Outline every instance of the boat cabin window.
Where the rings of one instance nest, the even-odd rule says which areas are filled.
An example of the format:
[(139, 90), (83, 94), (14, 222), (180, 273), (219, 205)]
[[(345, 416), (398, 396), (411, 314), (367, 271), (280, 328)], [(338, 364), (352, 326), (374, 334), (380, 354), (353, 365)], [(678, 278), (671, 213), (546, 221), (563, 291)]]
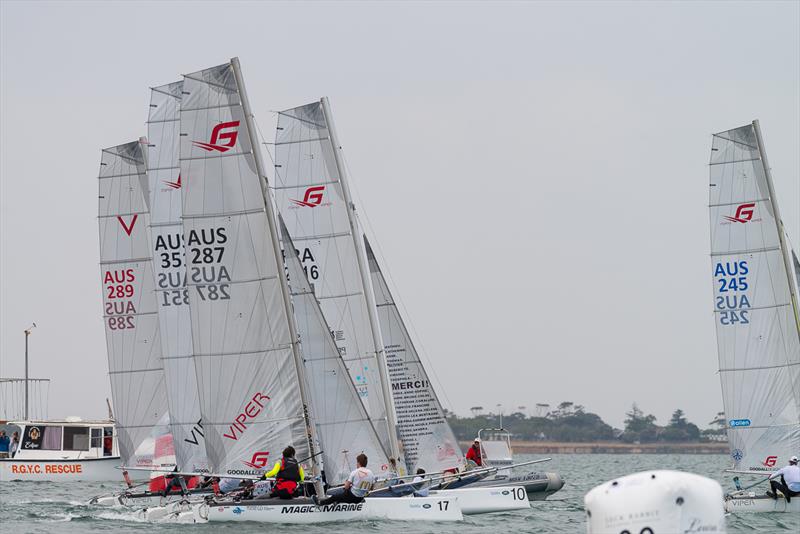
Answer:
[(103, 427), (103, 456), (112, 456), (113, 450), (113, 427)]
[(90, 429), (86, 427), (64, 427), (64, 445), (63, 449), (66, 451), (88, 451), (90, 443), (89, 434)]
[(27, 426), (22, 441), (21, 448), (27, 450), (61, 450), (62, 434), (62, 427), (58, 426), (40, 426)]
[(101, 428), (91, 428), (91, 445), (90, 443), (91, 448), (99, 448), (102, 446), (103, 436), (103, 432)]

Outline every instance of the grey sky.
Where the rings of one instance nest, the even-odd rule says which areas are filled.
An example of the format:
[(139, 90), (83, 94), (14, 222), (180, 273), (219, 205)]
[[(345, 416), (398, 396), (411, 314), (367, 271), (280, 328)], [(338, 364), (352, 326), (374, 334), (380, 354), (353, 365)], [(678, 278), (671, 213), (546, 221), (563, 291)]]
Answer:
[(800, 233), (800, 3), (660, 3), (366, 4), (1, 2), (0, 6), (2, 90), (0, 165), (0, 376), (22, 374), (23, 329), (35, 320), (39, 327), (32, 336), (33, 375), (52, 378), (49, 415), (103, 416), (109, 391), (98, 269), (97, 182), (100, 149), (144, 136), (150, 87), (180, 79), (180, 75), (240, 57), (251, 101), (263, 133), (272, 139), (275, 111), (329, 96), (356, 190), (363, 222), (376, 242), (450, 407), (464, 415), (472, 405), (512, 407), (565, 400), (579, 402), (619, 426), (632, 400), (664, 422), (674, 408), (683, 407), (690, 419), (703, 425), (722, 409), (711, 298), (707, 201), (710, 134), (760, 118), (782, 214), (796, 248)]

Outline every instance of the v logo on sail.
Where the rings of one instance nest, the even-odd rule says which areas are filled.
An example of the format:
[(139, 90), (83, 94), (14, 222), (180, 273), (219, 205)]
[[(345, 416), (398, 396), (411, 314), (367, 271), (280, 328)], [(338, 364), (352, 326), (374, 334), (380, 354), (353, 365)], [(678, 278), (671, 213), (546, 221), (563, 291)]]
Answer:
[(121, 216), (116, 216), (126, 234), (130, 236), (138, 217), (138, 214), (134, 214), (130, 222), (130, 225), (126, 225), (126, 224)]
[(173, 189), (180, 189), (182, 184), (181, 183), (181, 176), (180, 173), (176, 181), (175, 182), (164, 180), (165, 185)]

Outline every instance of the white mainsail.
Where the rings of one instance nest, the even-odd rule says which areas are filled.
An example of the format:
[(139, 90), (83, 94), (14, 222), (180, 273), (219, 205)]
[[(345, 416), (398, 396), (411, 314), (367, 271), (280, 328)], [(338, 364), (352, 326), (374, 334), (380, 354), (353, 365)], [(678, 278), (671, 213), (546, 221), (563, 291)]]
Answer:
[(787, 248), (757, 122), (713, 135), (710, 165), (710, 217), (712, 274), (714, 286), (714, 307), (723, 398), (728, 425), (728, 437), (735, 470), (750, 471), (771, 471), (785, 464), (800, 448), (800, 326)]
[(340, 485), (356, 466), (355, 457), (362, 452), (368, 456), (370, 467), (379, 475), (390, 470), (389, 455), (384, 449), (353, 383), (312, 288), (306, 276), (290, 235), (281, 219), (281, 238), (285, 251), (295, 250), (295, 254), (285, 253), (287, 273), (298, 334), (300, 339), (314, 415), (322, 448), (327, 482), (331, 485)]
[(162, 436), (169, 431), (165, 426), (169, 422), (160, 344), (156, 297), (152, 265), (152, 250), (148, 232), (149, 221), (148, 188), (142, 142), (132, 142), (103, 150), (99, 176), (99, 227), (101, 280), (103, 292), (104, 318), (111, 386), (121, 458), (124, 466), (152, 466), (156, 436)]
[(194, 366), (188, 291), (186, 284), (186, 271), (182, 221), (181, 175), (179, 158), (180, 110), (183, 80), (152, 89), (148, 125), (147, 173), (149, 178), (151, 239), (154, 249), (154, 263), (163, 363), (175, 455), (180, 471), (201, 472), (208, 469)]
[(243, 106), (243, 88), (238, 85), (232, 62), (184, 76), (180, 117), (180, 160), (183, 200), (183, 214), (193, 350), (207, 453), (213, 472), (237, 475), (260, 474), (287, 444), (294, 444), (299, 459), (307, 458), (313, 446), (309, 436), (290, 330), (282, 290), (283, 267), (270, 238), (270, 220), (265, 203), (265, 182), (258, 172), (255, 152)]
[(367, 238), (363, 236), (375, 295), (382, 336), (385, 346), (387, 362), (396, 412), (398, 433), (404, 446), (405, 458), (409, 472), (414, 473), (417, 467), (422, 467), (428, 472), (439, 472), (451, 469), (462, 470), (465, 464), (458, 442), (447, 420), (443, 409), (390, 291), (389, 287)]
[(275, 146), (276, 166), (275, 202), (299, 251), (300, 259), (354, 382), (385, 448), (394, 457), (401, 457), (394, 425), (394, 416), (379, 327), (371, 315), (370, 304), (374, 297), (366, 267), (366, 258), (356, 216), (336, 153), (335, 133), (324, 100), (279, 113)]

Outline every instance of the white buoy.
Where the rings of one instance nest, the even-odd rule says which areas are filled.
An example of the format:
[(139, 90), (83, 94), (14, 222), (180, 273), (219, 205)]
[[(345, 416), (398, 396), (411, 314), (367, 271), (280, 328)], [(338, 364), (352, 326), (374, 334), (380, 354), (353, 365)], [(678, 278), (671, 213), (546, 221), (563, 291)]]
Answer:
[(643, 472), (625, 476), (605, 483), (594, 488), (585, 495), (584, 501), (587, 518), (587, 534), (661, 534), (690, 532), (695, 533), (726, 533), (722, 487), (717, 481), (695, 474), (673, 471), (660, 470)]

